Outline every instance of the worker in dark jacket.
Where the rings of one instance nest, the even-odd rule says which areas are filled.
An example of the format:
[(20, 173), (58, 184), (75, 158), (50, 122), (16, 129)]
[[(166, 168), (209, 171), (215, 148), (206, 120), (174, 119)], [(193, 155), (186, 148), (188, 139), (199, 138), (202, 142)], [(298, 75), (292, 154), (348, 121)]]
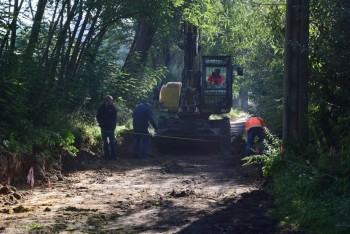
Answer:
[(155, 130), (155, 133), (157, 133), (158, 129), (157, 125), (153, 117), (152, 109), (154, 105), (154, 101), (149, 101), (146, 103), (142, 103), (136, 106), (132, 116), (133, 116), (133, 127), (135, 135), (134, 149), (134, 153), (135, 157), (142, 158), (144, 158), (150, 146), (150, 136), (148, 130), (149, 125), (150, 123)]
[(254, 143), (254, 140), (257, 136), (258, 138), (257, 143), (258, 143), (262, 142), (265, 136), (264, 129), (263, 129), (266, 125), (263, 119), (260, 117), (256, 115), (253, 114), (246, 120), (245, 125), (245, 129), (247, 136), (246, 152), (246, 156), (250, 156), (252, 151), (252, 149), (251, 149)]
[(104, 98), (104, 103), (101, 104), (98, 109), (96, 117), (99, 125), (101, 129), (101, 134), (103, 142), (104, 151), (104, 155), (105, 159), (116, 159), (116, 150), (115, 141), (116, 141), (114, 132), (116, 127), (117, 117), (117, 110), (113, 104), (113, 100), (112, 96), (108, 95)]

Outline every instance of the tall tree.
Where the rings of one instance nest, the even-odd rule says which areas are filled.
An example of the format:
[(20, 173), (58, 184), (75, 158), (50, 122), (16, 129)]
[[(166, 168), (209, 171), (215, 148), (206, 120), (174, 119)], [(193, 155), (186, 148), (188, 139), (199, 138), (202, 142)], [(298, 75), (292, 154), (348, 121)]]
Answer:
[(11, 33), (10, 42), (10, 54), (14, 54), (13, 53), (15, 49), (16, 40), (17, 32), (17, 26), (18, 16), (22, 7), (24, 0), (21, 0), (19, 3), (19, 0), (15, 0), (14, 2), (13, 9), (13, 15), (12, 20), (10, 26)]
[(134, 73), (133, 70), (135, 71), (137, 67), (144, 67), (147, 57), (147, 53), (151, 46), (157, 29), (157, 24), (143, 18), (137, 23), (137, 27), (133, 42), (129, 51), (128, 56), (127, 56), (122, 70), (126, 73)]
[(308, 140), (308, 103), (307, 86), (309, 78), (308, 59), (309, 29), (309, 0), (287, 0), (286, 25), (285, 62), (284, 94), (283, 137), (285, 141), (294, 140), (298, 140), (306, 144)]
[(37, 4), (37, 8), (36, 13), (34, 18), (30, 36), (29, 40), (25, 53), (26, 56), (30, 58), (32, 57), (35, 47), (37, 43), (41, 25), (43, 16), (47, 2), (47, 0), (39, 0)]
[[(57, 66), (59, 62), (59, 58), (60, 56), (65, 43), (66, 34), (74, 17), (76, 13), (76, 10), (80, 1), (81, 0), (74, 0), (73, 6), (71, 8), (67, 3), (67, 18), (65, 22), (63, 24), (53, 51), (51, 56), (52, 60), (50, 64), (46, 69), (47, 69), (48, 78), (51, 80), (55, 79)], [(63, 80), (59, 80), (58, 83), (61, 87), (62, 89), (63, 84)]]

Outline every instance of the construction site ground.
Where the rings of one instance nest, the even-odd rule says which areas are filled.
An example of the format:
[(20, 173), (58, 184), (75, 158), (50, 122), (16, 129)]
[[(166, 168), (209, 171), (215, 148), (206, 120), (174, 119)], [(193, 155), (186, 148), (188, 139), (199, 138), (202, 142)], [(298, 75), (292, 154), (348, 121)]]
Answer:
[(262, 189), (262, 182), (261, 169), (259, 165), (242, 166), (242, 145), (238, 143), (233, 143), (230, 155), (217, 152), (190, 151), (175, 149), (168, 153), (160, 153), (153, 148), (146, 159), (137, 159), (133, 157), (129, 150), (120, 151), (118, 160), (104, 160), (98, 155), (84, 151), (80, 152), (77, 157), (70, 157), (63, 160), (63, 170), (61, 175), (50, 178), (50, 184), (35, 185), (32, 189), (28, 187), (17, 188), (9, 187), (10, 193), (0, 195), (1, 202), (0, 219), (0, 233), (158, 233), (283, 233), (289, 232), (278, 227), (278, 221), (267, 215), (273, 207), (273, 202)]

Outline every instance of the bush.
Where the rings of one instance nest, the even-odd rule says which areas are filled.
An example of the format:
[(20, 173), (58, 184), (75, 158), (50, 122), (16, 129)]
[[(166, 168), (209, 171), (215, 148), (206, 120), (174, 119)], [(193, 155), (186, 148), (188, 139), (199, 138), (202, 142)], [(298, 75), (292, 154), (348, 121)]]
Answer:
[(263, 155), (257, 155), (244, 158), (247, 163), (253, 163), (258, 161), (263, 163), (263, 175), (269, 178), (269, 182), (265, 189), (272, 195), (278, 208), (272, 213), (282, 219), (284, 224), (291, 228), (302, 229), (312, 232), (321, 233), (348, 233), (350, 230), (350, 192), (349, 169), (350, 161), (348, 151), (332, 152), (320, 152), (311, 146), (302, 152), (290, 149), (285, 152), (280, 151), (281, 141), (268, 133), (268, 139), (265, 143), (266, 150)]

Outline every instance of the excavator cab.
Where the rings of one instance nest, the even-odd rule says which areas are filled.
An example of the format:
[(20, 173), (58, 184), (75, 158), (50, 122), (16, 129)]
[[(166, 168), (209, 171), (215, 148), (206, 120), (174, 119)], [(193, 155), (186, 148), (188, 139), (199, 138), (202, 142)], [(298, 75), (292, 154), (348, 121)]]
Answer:
[(200, 107), (201, 113), (210, 115), (211, 114), (222, 114), (229, 113), (231, 109), (232, 105), (232, 85), (233, 75), (231, 57), (229, 56), (202, 56), (202, 71), (201, 84)]

